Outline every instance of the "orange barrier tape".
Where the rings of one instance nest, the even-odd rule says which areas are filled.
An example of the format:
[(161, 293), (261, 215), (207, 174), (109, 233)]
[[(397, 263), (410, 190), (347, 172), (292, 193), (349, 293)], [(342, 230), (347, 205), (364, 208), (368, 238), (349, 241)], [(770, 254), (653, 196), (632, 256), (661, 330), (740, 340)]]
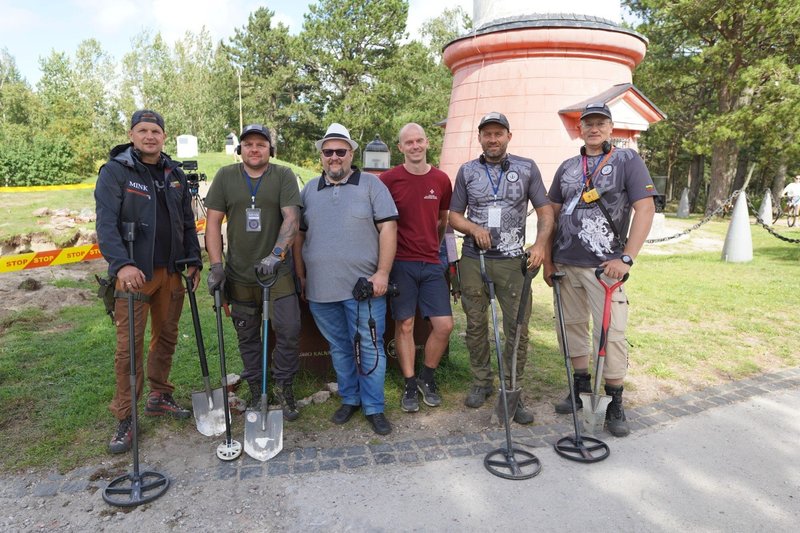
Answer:
[(91, 244), (80, 246), (53, 250), (0, 257), (0, 273), (17, 271), (35, 268), (54, 266), (97, 259), (101, 259), (102, 257), (97, 244)]
[[(18, 255), (0, 256), (0, 273), (17, 271), (35, 268), (54, 266), (103, 258), (96, 243), (95, 244), (38, 252), (32, 252)], [(196, 220), (197, 233), (205, 232), (206, 219)]]

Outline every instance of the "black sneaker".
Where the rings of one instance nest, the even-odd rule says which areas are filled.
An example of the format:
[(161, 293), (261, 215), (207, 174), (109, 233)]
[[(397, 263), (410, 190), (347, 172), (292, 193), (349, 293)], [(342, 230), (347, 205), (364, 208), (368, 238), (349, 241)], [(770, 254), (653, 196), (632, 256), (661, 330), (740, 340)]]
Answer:
[(401, 398), (401, 408), (404, 412), (411, 413), (419, 411), (419, 405), (417, 387), (412, 387), (406, 386), (403, 394)]
[(473, 386), (465, 401), (465, 406), (472, 408), (478, 408), (482, 406), (493, 391), (492, 387)]
[(171, 394), (167, 393), (151, 392), (148, 398), (145, 409), (145, 414), (149, 416), (158, 416), (169, 415), (176, 419), (185, 419), (191, 416), (191, 411), (181, 408), (175, 401)]
[(291, 383), (287, 383), (275, 388), (273, 392), (277, 401), (282, 407), (283, 415), (286, 420), (290, 421), (294, 421), (298, 419), (300, 415), (299, 411), (298, 411)]
[(441, 397), (438, 393), (438, 389), (434, 381), (426, 382), (418, 378), (417, 383), (417, 387), (422, 396), (424, 403), (428, 406), (433, 407), (437, 407), (441, 405), (442, 401)]
[(391, 433), (392, 429), (391, 425), (383, 413), (377, 413), (372, 415), (366, 415), (367, 420), (369, 421), (375, 433), (381, 435), (387, 435)]
[(127, 417), (119, 422), (116, 431), (109, 444), (108, 449), (111, 454), (116, 454), (124, 453), (130, 450), (132, 441), (132, 416)]
[(332, 422), (339, 425), (344, 424), (360, 409), (360, 406), (354, 405), (342, 404), (332, 416)]

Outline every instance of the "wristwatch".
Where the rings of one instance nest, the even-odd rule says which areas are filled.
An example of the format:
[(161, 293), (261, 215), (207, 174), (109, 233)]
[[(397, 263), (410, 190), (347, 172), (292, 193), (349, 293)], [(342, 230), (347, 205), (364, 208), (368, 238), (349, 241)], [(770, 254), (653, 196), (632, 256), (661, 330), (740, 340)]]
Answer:
[(276, 247), (273, 249), (272, 254), (280, 258), (281, 261), (284, 261), (286, 256), (286, 252), (280, 247)]
[(633, 259), (629, 256), (630, 255), (625, 254), (620, 257), (620, 259), (622, 262), (630, 267), (632, 267), (634, 263)]

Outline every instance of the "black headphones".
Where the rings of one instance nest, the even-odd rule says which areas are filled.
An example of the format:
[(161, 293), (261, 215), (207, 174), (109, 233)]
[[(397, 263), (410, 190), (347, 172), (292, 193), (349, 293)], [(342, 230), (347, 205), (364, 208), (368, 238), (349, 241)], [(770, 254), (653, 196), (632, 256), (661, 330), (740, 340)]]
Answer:
[[(254, 125), (249, 125), (244, 128), (242, 137), (247, 135), (247, 134), (255, 132), (265, 137), (270, 144), (270, 148), (269, 153), (270, 157), (275, 157), (275, 148), (270, 135), (269, 134), (269, 130), (265, 127), (259, 124), (252, 124)], [(235, 152), (237, 155), (241, 155), (241, 136), (240, 139), (240, 144), (235, 148)]]
[[(270, 144), (270, 148), (269, 153), (270, 157), (274, 157), (275, 155), (275, 148), (270, 139), (267, 140)], [(239, 144), (235, 149), (235, 153), (238, 155), (241, 155), (241, 144)]]
[[(602, 143), (602, 150), (603, 154), (607, 154), (611, 151), (612, 147), (611, 143), (607, 140)], [(587, 155), (586, 154), (586, 148), (587, 147), (583, 146), (580, 149), (580, 154), (583, 156)]]
[[(504, 159), (501, 164), (501, 171), (505, 172), (509, 170), (510, 166), (510, 162), (507, 155)], [(479, 155), (479, 162), (482, 164), (486, 164), (486, 159), (484, 154)]]

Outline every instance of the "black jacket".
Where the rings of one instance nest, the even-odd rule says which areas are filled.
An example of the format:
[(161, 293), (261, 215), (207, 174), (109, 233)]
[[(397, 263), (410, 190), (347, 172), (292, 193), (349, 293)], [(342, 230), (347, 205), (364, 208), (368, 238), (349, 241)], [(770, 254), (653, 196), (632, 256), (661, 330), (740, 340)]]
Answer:
[[(109, 161), (101, 167), (95, 189), (97, 238), (100, 251), (109, 264), (109, 274), (116, 275), (123, 266), (131, 264), (143, 271), (147, 280), (152, 279), (156, 224), (168, 222), (156, 220), (157, 202), (153, 180), (148, 170), (139, 160), (134, 151), (132, 143), (117, 146), (111, 150)], [(168, 269), (171, 273), (176, 271), (174, 263), (177, 259), (195, 258), (197, 267), (202, 267), (200, 250), (187, 182), (179, 163), (172, 160), (162, 152), (159, 167), (163, 169), (168, 186), (167, 203), (171, 227), (171, 249)], [(122, 222), (136, 222), (133, 259), (129, 258), (127, 245), (122, 236)]]

